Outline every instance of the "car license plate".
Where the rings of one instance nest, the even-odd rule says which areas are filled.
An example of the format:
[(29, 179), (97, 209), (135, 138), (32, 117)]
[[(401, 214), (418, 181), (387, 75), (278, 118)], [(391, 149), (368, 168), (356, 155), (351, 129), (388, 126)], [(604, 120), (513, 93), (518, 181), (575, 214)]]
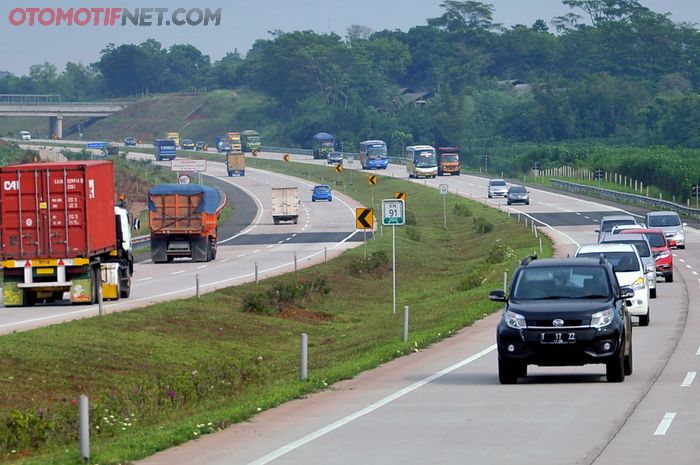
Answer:
[(572, 344), (576, 342), (576, 333), (570, 332), (551, 332), (547, 333), (541, 333), (540, 342), (543, 344)]

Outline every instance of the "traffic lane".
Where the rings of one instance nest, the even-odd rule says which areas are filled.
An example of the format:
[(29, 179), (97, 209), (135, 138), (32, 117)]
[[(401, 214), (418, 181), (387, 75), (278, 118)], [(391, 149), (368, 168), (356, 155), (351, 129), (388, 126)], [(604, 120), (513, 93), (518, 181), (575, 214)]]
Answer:
[[(132, 296), (128, 299), (103, 303), (107, 312), (127, 310), (150, 303), (163, 301), (194, 294), (196, 273), (200, 275), (200, 287), (203, 292), (254, 279), (254, 263), (258, 262), (260, 276), (270, 276), (293, 270), (294, 254), (297, 253), (297, 266), (302, 267), (322, 262), (326, 257), (332, 258), (346, 249), (358, 245), (357, 241), (344, 241), (295, 245), (296, 249), (289, 251), (269, 250), (278, 244), (270, 244), (251, 250), (242, 249), (232, 252), (228, 257), (225, 246), (220, 249), (216, 260), (207, 264), (181, 260), (177, 260), (172, 263), (176, 268), (146, 263), (136, 265), (132, 285)], [(220, 163), (209, 163), (210, 172), (219, 173), (225, 182), (235, 182), (238, 188), (253, 196), (260, 212), (255, 222), (245, 232), (279, 233), (281, 231), (296, 233), (313, 230), (306, 204), (310, 204), (310, 192), (307, 201), (301, 206), (307, 220), (295, 225), (273, 226), (269, 209), (272, 184), (283, 181), (285, 186), (297, 185), (308, 186), (308, 182), (288, 177), (268, 177), (265, 172), (251, 170), (250, 176), (239, 178), (228, 178), (225, 174), (225, 167)], [(43, 305), (27, 308), (7, 308), (0, 312), (0, 333), (24, 330), (98, 314), (97, 306), (74, 306), (67, 303), (59, 305)], [(346, 197), (338, 196), (346, 203), (334, 202), (339, 213), (330, 219), (330, 225), (338, 225), (338, 231), (349, 230), (354, 218)], [(268, 226), (263, 225), (262, 217), (270, 218)], [(325, 225), (324, 230), (330, 229)]]
[[(700, 426), (700, 418), (697, 413), (700, 409), (699, 379), (691, 374), (700, 372), (700, 277), (700, 249), (688, 248), (673, 254), (680, 259), (674, 262), (676, 282), (680, 278), (687, 292), (687, 301), (680, 304), (688, 306), (687, 320), (683, 327), (678, 328), (679, 337), (669, 343), (673, 348), (673, 355), (659, 377), (612, 442), (594, 463), (602, 465), (622, 463), (634, 463), (645, 465), (662, 463), (695, 464), (700, 456), (700, 443), (696, 440)], [(660, 289), (664, 289), (667, 284), (661, 284)]]
[[(669, 336), (667, 328), (678, 328), (677, 320), (683, 315), (670, 313), (653, 321), (661, 328), (634, 328), (635, 373), (622, 384), (606, 383), (603, 365), (551, 368), (529, 367), (533, 376), (513, 387), (498, 384), (496, 355), (492, 346), (498, 315), (492, 315), (427, 350), (394, 361), (334, 386), (334, 390), (317, 394), (308, 399), (294, 401), (259, 415), (252, 421), (156, 455), (141, 462), (149, 465), (191, 463), (193, 459), (212, 465), (231, 463), (260, 465), (269, 461), (276, 464), (322, 463), (332, 457), (335, 464), (375, 463), (380, 464), (424, 463), (461, 464), (467, 462), (486, 464), (518, 463), (533, 464), (589, 463), (615, 435), (665, 364), (657, 347)], [(520, 447), (504, 447), (504, 437), (506, 443), (527, 445), (527, 453)], [(669, 306), (681, 303), (667, 298)]]

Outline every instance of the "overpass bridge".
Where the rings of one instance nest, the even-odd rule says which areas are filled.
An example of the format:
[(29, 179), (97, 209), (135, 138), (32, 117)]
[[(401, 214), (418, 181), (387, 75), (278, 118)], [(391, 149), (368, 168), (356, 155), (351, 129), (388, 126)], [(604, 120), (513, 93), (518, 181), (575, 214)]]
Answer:
[(49, 117), (49, 133), (51, 138), (61, 139), (63, 135), (63, 117), (105, 117), (122, 110), (128, 106), (129, 102), (62, 102), (59, 96), (48, 95), (0, 94), (0, 116), (16, 116)]

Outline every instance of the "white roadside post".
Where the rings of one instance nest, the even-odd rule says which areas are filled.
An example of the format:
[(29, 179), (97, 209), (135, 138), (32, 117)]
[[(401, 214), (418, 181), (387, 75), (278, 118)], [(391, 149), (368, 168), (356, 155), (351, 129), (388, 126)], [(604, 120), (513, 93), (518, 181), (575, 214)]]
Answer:
[(395, 235), (395, 226), (400, 226), (405, 224), (405, 204), (403, 199), (384, 199), (382, 202), (382, 225), (392, 226), (392, 272), (393, 294), (393, 313), (396, 314), (396, 258)]
[(439, 191), (442, 197), (443, 203), (443, 213), (444, 227), (445, 231), (447, 229), (446, 214), (446, 196), (449, 192), (449, 188), (448, 184), (440, 184), (439, 187)]

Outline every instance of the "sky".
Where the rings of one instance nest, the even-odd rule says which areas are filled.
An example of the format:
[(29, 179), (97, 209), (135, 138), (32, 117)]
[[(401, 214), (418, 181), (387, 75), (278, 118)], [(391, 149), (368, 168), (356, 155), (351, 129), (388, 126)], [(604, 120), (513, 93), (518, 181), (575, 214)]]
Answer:
[[(166, 48), (174, 44), (192, 44), (214, 61), (235, 50), (244, 55), (256, 39), (271, 39), (269, 31), (313, 30), (318, 33), (334, 32), (344, 37), (348, 27), (355, 24), (368, 27), (376, 31), (387, 29), (408, 31), (411, 27), (426, 24), (426, 19), (440, 16), (444, 10), (440, 6), (443, 0), (198, 0), (175, 1), (131, 0), (109, 2), (88, 0), (34, 1), (4, 0), (0, 6), (0, 71), (8, 71), (17, 75), (28, 74), (30, 65), (47, 62), (53, 64), (61, 71), (69, 61), (88, 65), (99, 60), (101, 51), (108, 44), (140, 43), (151, 38), (157, 40)], [(163, 21), (170, 19), (177, 7), (187, 11), (197, 8), (221, 9), (220, 24), (216, 25), (120, 25), (120, 19), (112, 26), (86, 24), (82, 26), (28, 24), (30, 14), (26, 9), (23, 24), (22, 13), (14, 9), (40, 8), (63, 9), (118, 7), (134, 12), (138, 8), (168, 8)], [(572, 11), (559, 0), (484, 0), (494, 6), (494, 22), (509, 26), (516, 24), (532, 25), (537, 19), (544, 19), (548, 24), (552, 18)], [(673, 21), (700, 24), (700, 0), (640, 0), (641, 4), (657, 12), (670, 14)], [(156, 23), (158, 14), (154, 13), (151, 22)], [(51, 12), (46, 12), (44, 18), (49, 21)]]

